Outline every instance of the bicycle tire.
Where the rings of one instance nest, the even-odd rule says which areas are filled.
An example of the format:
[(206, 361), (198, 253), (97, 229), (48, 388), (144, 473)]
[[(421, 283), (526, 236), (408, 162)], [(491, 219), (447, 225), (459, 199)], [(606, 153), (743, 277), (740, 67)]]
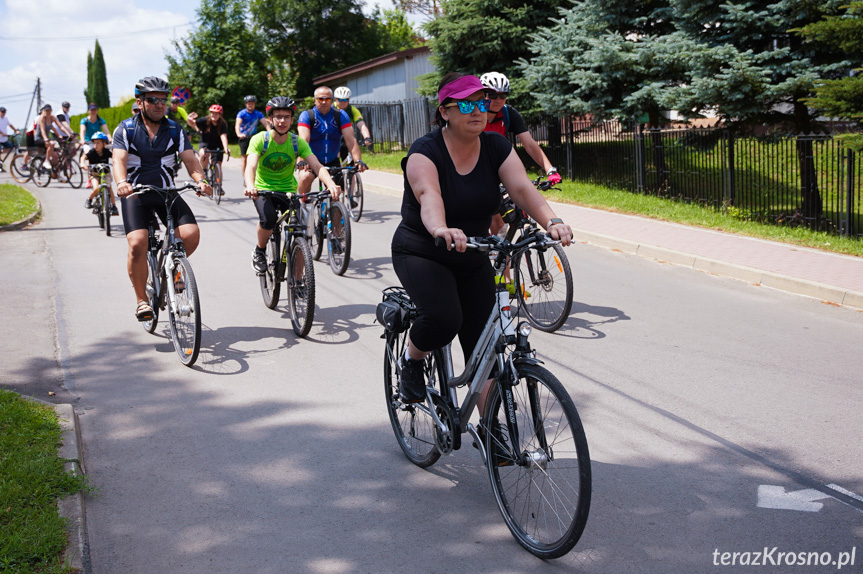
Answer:
[(336, 275), (340, 276), (344, 274), (349, 266), (351, 247), (351, 219), (348, 210), (344, 204), (338, 201), (330, 203), (330, 211), (329, 218), (331, 229), (327, 234), (328, 248), (328, 257), (331, 268)]
[[(30, 181), (32, 176), (28, 166), (24, 161), (24, 153), (20, 152), (12, 156), (9, 166), (9, 170), (10, 174), (15, 181), (19, 183), (24, 184)], [(28, 168), (25, 172), (24, 168)]]
[(101, 195), (97, 195), (91, 203), (92, 209), (96, 214), (100, 229), (104, 229), (106, 223), (104, 206), (103, 208)]
[(266, 251), (267, 269), (265, 273), (260, 276), (260, 281), (261, 291), (265, 305), (270, 309), (275, 309), (278, 303), (280, 296), (281, 281), (284, 276), (284, 269), (285, 265), (282, 261), (280, 249), (280, 234), (278, 230), (274, 230), (267, 243)]
[(305, 337), (309, 332), (313, 323), (315, 300), (315, 279), (310, 247), (304, 237), (298, 236), (293, 238), (288, 256), (290, 262), (287, 266), (287, 279), (291, 320), (294, 331), (298, 337)]
[[(398, 359), (404, 355), (408, 337), (408, 331), (400, 333), (387, 332), (384, 356), (384, 388), (388, 414), (397, 441), (404, 454), (412, 463), (422, 468), (426, 468), (437, 462), (441, 455), (435, 444), (435, 428), (433, 420), (425, 405), (401, 403), (398, 387)], [(442, 382), (442, 366), (436, 366), (436, 353), (431, 353), (425, 363), (426, 373), (434, 372)]]
[(193, 271), (186, 257), (180, 256), (175, 259), (174, 279), (175, 285), (180, 278), (184, 283), (183, 290), (175, 294), (177, 308), (169, 304), (169, 321), (172, 340), (176, 351), (182, 363), (186, 366), (193, 366), (199, 354), (201, 342), (201, 317), (198, 291)]
[(217, 163), (212, 166), (213, 180), (212, 178), (213, 186), (213, 192), (215, 201), (218, 206), (221, 202), (222, 190), (222, 172), (220, 164)]
[(148, 269), (148, 279), (146, 287), (147, 300), (153, 310), (153, 319), (149, 321), (143, 321), (142, 325), (147, 332), (152, 334), (155, 330), (158, 322), (158, 317), (160, 309), (159, 300), (156, 295), (156, 285), (161, 286), (160, 293), (164, 293), (164, 282), (161, 281), (161, 276), (160, 269), (155, 267), (156, 259), (149, 251), (147, 255)]
[(31, 172), (31, 176), (34, 183), (39, 187), (47, 187), (50, 183), (52, 177), (50, 169), (44, 167), (44, 158), (38, 157), (31, 160), (29, 168)]
[[(347, 183), (347, 206), (350, 212), (351, 219), (356, 222), (362, 217), (364, 202), (364, 197), (362, 181), (360, 174), (356, 171), (350, 179), (352, 182)], [(356, 202), (356, 206), (352, 205)]]
[[(488, 471), (496, 502), (509, 529), (520, 544), (531, 553), (543, 559), (558, 558), (571, 550), (582, 535), (588, 518), (591, 494), (591, 468), (587, 440), (577, 411), (570, 397), (556, 377), (545, 368), (535, 365), (520, 365), (516, 367), (518, 379), (512, 389), (517, 426), (518, 444), (513, 448), (508, 444), (510, 440), (506, 406), (500, 384), (496, 386), (488, 401), (485, 418), (490, 422), (484, 431)], [(514, 452), (522, 453), (530, 460), (523, 465), (516, 462)]]
[(528, 319), (537, 329), (548, 332), (553, 332), (559, 329), (568, 319), (572, 307), (573, 295), (573, 282), (570, 265), (563, 248), (559, 245), (552, 245), (550, 249), (533, 247), (518, 255), (514, 264), (515, 270), (516, 292), (519, 303), (519, 308), (524, 310)]
[(111, 237), (111, 223), (110, 225), (112, 205), (110, 200), (111, 198), (110, 190), (107, 185), (103, 185), (101, 190), (102, 204), (102, 209), (104, 214), (105, 230), (106, 236)]
[(59, 172), (63, 174), (64, 182), (69, 184), (72, 188), (77, 189), (81, 188), (84, 182), (84, 178), (83, 171), (79, 163), (73, 159), (68, 159), (59, 171)]
[(308, 242), (313, 260), (319, 261), (323, 250), (324, 227), (321, 218), (321, 210), (319, 201), (312, 204), (308, 219), (307, 228), (307, 232)]

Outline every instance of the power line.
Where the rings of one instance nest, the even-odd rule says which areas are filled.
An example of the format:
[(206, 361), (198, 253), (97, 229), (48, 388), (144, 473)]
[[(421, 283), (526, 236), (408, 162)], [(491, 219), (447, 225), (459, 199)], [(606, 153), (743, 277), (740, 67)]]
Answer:
[(150, 29), (130, 32), (114, 35), (105, 36), (97, 35), (90, 36), (60, 37), (10, 37), (0, 36), (0, 41), (17, 41), (40, 42), (86, 41), (93, 40), (104, 40), (125, 38), (132, 36), (144, 35), (153, 32), (161, 31), (195, 25), (191, 22), (187, 22), (180, 24)]
[(0, 99), (4, 99), (17, 97), (22, 96), (29, 96), (33, 93), (30, 90), (29, 92), (17, 94), (8, 95), (0, 96)]

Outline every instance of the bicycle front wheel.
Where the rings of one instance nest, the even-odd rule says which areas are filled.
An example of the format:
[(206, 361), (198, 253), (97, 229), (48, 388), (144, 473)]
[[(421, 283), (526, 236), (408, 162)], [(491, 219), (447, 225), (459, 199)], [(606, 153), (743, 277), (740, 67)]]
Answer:
[(31, 180), (31, 173), (24, 159), (24, 153), (16, 153), (12, 158), (10, 162), (10, 168), (9, 170), (12, 177), (16, 182), (24, 184)]
[(324, 236), (323, 227), (323, 223), (321, 219), (321, 208), (319, 203), (315, 203), (310, 205), (310, 210), (308, 214), (307, 229), (306, 235), (308, 238), (308, 243), (312, 258), (316, 261), (320, 259), (322, 253)]
[(105, 229), (106, 236), (111, 237), (111, 225), (110, 223), (112, 207), (110, 190), (107, 185), (103, 185), (101, 192), (102, 202), (102, 207), (104, 215)]
[(290, 262), (287, 267), (289, 291), (289, 305), (293, 329), (297, 336), (304, 337), (309, 333), (313, 321), (315, 300), (315, 284), (314, 269), (309, 246), (304, 237), (295, 237), (292, 241), (288, 257)]
[(347, 206), (350, 212), (351, 219), (358, 222), (363, 212), (363, 189), (362, 180), (360, 175), (357, 171), (347, 182), (346, 197), (347, 195)]
[(104, 208), (102, 204), (102, 200), (101, 196), (97, 195), (93, 200), (91, 204), (92, 205), (92, 209), (96, 214), (100, 229), (104, 229), (106, 225), (105, 212)]
[(284, 263), (282, 262), (280, 248), (280, 233), (275, 229), (268, 242), (266, 250), (267, 268), (266, 272), (260, 276), (260, 283), (262, 296), (265, 304), (269, 309), (275, 309), (278, 303), (280, 295), (281, 280), (284, 274)]
[(29, 168), (31, 173), (31, 176), (35, 184), (40, 187), (47, 187), (50, 183), (52, 177), (50, 168), (46, 167), (44, 158), (38, 157), (31, 160)]
[(212, 184), (214, 196), (217, 205), (220, 204), (221, 199), (222, 195), (222, 170), (221, 165), (217, 163), (213, 167), (213, 180), (212, 178), (213, 186)]
[(572, 549), (582, 534), (588, 517), (591, 494), (591, 469), (587, 442), (581, 422), (573, 402), (557, 378), (544, 368), (534, 365), (517, 366), (518, 379), (511, 388), (516, 425), (514, 431), (517, 444), (511, 444), (507, 405), (501, 385), (496, 385), (486, 409), (485, 445), (489, 475), (497, 504), (509, 529), (521, 545), (536, 556), (545, 559), (561, 557)]
[(328, 232), (328, 256), (330, 265), (334, 273), (339, 276), (343, 275), (348, 268), (351, 248), (351, 232), (350, 217), (347, 208), (340, 202), (333, 202), (330, 206), (330, 212), (329, 216), (331, 228)]
[(554, 332), (565, 324), (571, 310), (573, 297), (573, 282), (570, 265), (562, 247), (552, 244), (551, 248), (545, 247), (538, 248), (532, 247), (518, 256), (515, 263), (516, 273), (516, 290), (520, 308), (524, 310), (529, 320), (536, 328), (548, 332)]
[(84, 180), (84, 176), (83, 171), (79, 163), (73, 159), (69, 159), (62, 167), (59, 171), (62, 175), (63, 181), (69, 184), (73, 188), (77, 189), (82, 187)]
[(187, 366), (193, 365), (199, 354), (201, 342), (201, 318), (198, 291), (194, 275), (187, 259), (181, 256), (176, 258), (173, 280), (175, 287), (175, 301), (176, 305), (169, 309), (170, 329), (175, 349), (182, 363)]
[[(435, 463), (441, 456), (435, 444), (435, 424), (427, 405), (423, 403), (402, 403), (398, 388), (399, 369), (398, 362), (400, 357), (404, 356), (408, 338), (408, 332), (399, 333), (387, 332), (384, 359), (384, 375), (385, 397), (390, 421), (399, 446), (410, 461), (423, 469)], [(426, 360), (424, 368), (426, 375), (433, 373), (442, 381), (440, 370), (436, 364), (435, 357), (436, 353), (431, 353)]]

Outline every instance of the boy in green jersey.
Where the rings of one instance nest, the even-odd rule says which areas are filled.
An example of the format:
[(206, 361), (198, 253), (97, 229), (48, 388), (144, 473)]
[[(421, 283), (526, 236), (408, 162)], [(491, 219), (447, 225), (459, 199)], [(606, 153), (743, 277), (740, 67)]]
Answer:
[(265, 249), (277, 220), (276, 208), (271, 197), (258, 197), (258, 189), (288, 194), (297, 192), (297, 181), (294, 175), (294, 171), (298, 158), (302, 158), (330, 192), (335, 201), (341, 193), (341, 189), (334, 182), (327, 169), (317, 159), (306, 141), (289, 131), (297, 106), (293, 100), (284, 96), (276, 96), (266, 104), (266, 114), (270, 121), (272, 131), (259, 133), (253, 136), (249, 144), (247, 165), (244, 173), (245, 195), (255, 200), (255, 205), (259, 215), (256, 246), (253, 255), (253, 266), (257, 273), (265, 273), (267, 268)]

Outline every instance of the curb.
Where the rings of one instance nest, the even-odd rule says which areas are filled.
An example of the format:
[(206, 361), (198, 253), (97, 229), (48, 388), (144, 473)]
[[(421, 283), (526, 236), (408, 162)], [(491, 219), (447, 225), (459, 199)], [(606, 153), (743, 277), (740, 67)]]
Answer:
[[(91, 566), (89, 558), (89, 545), (87, 537), (84, 496), (81, 491), (58, 501), (58, 509), (61, 516), (67, 520), (68, 543), (64, 553), (64, 563), (75, 571), (85, 574), (91, 574)], [(32, 397), (20, 395), (26, 400), (52, 407), (58, 416), (62, 431), (62, 445), (59, 449), (58, 456), (65, 461), (65, 470), (70, 473), (84, 475), (82, 444), (78, 416), (71, 404), (53, 404)]]
[(42, 209), (41, 202), (36, 198), (37, 204), (36, 211), (26, 218), (22, 220), (5, 225), (0, 226), (0, 232), (16, 230), (30, 225), (40, 217), (42, 213)]
[[(617, 238), (583, 230), (573, 227), (574, 239), (579, 241), (608, 249), (685, 267), (711, 274), (741, 280), (756, 286), (761, 286), (816, 299), (837, 305), (863, 310), (863, 292), (847, 290), (828, 285), (713, 259), (702, 257), (657, 246)], [(402, 196), (403, 190), (381, 185), (364, 182), (364, 186), (369, 190), (391, 196)]]

